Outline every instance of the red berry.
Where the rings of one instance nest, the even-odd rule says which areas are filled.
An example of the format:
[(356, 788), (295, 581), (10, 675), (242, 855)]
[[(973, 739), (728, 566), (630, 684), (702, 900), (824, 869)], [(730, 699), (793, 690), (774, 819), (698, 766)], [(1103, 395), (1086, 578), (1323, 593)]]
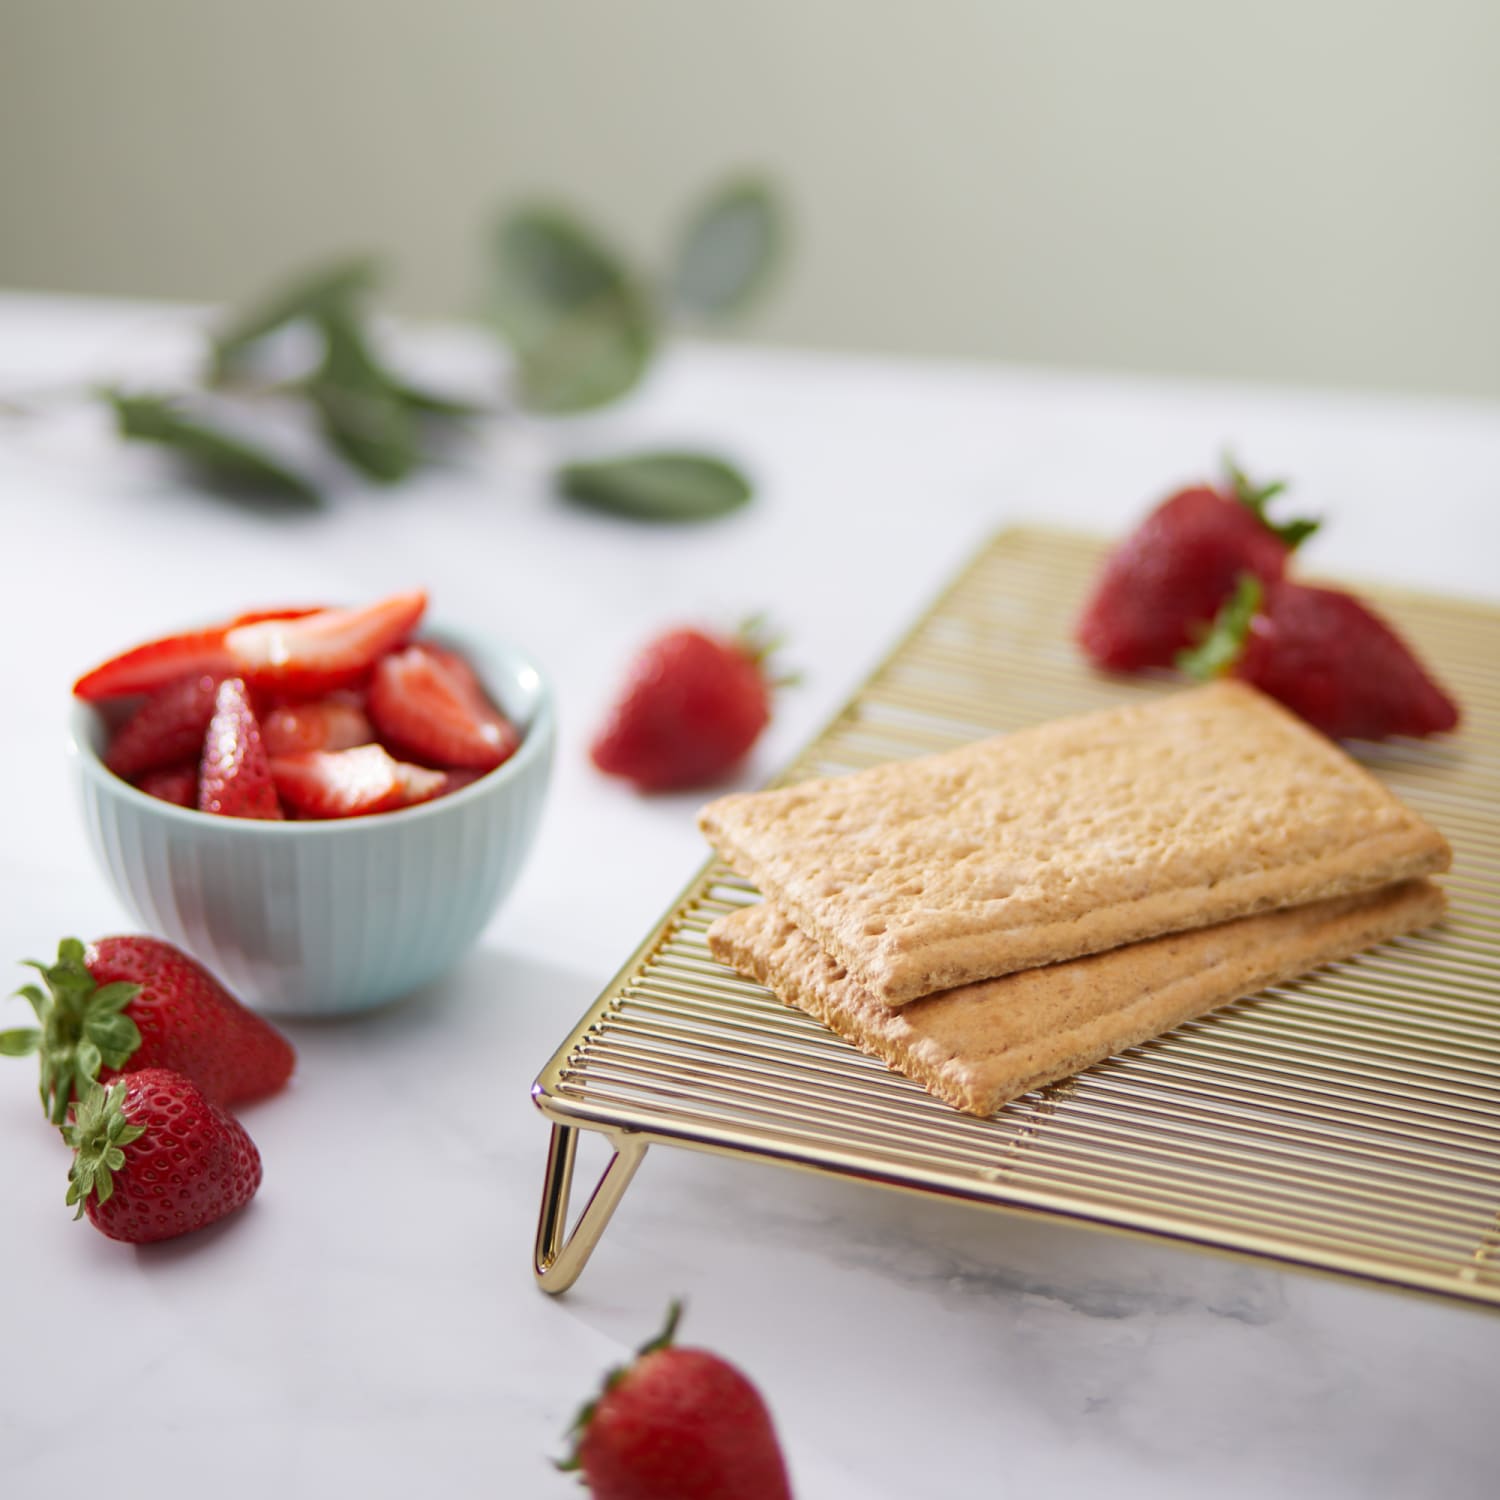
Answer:
[(271, 1024), (242, 1005), (207, 969), (170, 944), (151, 936), (105, 937), (86, 948), (74, 938), (61, 941), (55, 963), (30, 962), (42, 975), (46, 988), (32, 985), (20, 991), (35, 1010), (40, 1029), (31, 1033), (11, 1032), (13, 1053), (40, 1052), (42, 1098), (54, 1123), (62, 1123), (69, 1103), (97, 1079), (105, 1081), (126, 1070), (166, 1068), (193, 1079), (214, 1101), (230, 1106), (272, 1094), (286, 1083), (296, 1062), (293, 1047)]
[(727, 639), (691, 629), (675, 629), (650, 642), (630, 665), (623, 691), (591, 747), (591, 759), (601, 771), (624, 778), (645, 792), (709, 784), (734, 768), (750, 750), (769, 719), (770, 696), (763, 663), (767, 649), (749, 641)]
[(147, 772), (135, 779), (135, 785), (147, 794), (188, 809), (196, 809), (198, 792), (198, 765), (196, 760), (191, 763)]
[(1260, 609), (1254, 616), (1235, 675), (1267, 692), (1332, 738), (1379, 739), (1394, 735), (1423, 736), (1453, 729), (1460, 719), (1456, 704), (1430, 676), (1408, 646), (1385, 621), (1349, 593), (1283, 581), (1267, 586)]
[(273, 759), (270, 766), (278, 794), (299, 816), (318, 819), (356, 817), (395, 810), (436, 797), (446, 789), (445, 773), (396, 761), (382, 746), (372, 744), (335, 752), (317, 751)]
[(384, 740), (397, 752), (425, 764), (447, 768), (492, 770), (512, 755), (520, 742), (514, 727), (490, 703), (472, 670), (456, 655), (420, 643), (384, 657), (375, 667), (368, 693), (369, 714)]
[(199, 757), (205, 732), (213, 715), (220, 678), (210, 672), (178, 679), (153, 692), (113, 735), (102, 759), (115, 774), (127, 779)]
[(243, 1127), (190, 1080), (163, 1067), (124, 1074), (110, 1086), (92, 1084), (62, 1134), (75, 1153), (67, 1197), (104, 1235), (131, 1243), (150, 1243), (208, 1226), (245, 1205), (257, 1191), (263, 1176), (259, 1153)]
[(424, 612), (427, 600), (424, 591), (414, 590), (359, 608), (326, 610), (293, 618), (279, 618), (233, 627), (224, 640), (235, 667), (252, 687), (291, 697), (315, 697), (362, 681), (380, 657), (406, 640)]
[(244, 681), (228, 677), (218, 687), (213, 715), (204, 739), (199, 778), (198, 809), (225, 816), (279, 821), (283, 815), (270, 774), (269, 761)]
[(1274, 528), (1264, 515), (1265, 504), (1280, 486), (1257, 489), (1232, 469), (1232, 484), (1221, 489), (1200, 486), (1181, 491), (1161, 504), (1110, 555), (1076, 627), (1078, 642), (1096, 667), (1121, 671), (1171, 666), (1177, 653), (1191, 645), (1231, 593), (1240, 574), (1247, 571), (1267, 581), (1281, 578), (1291, 549), (1310, 532), (1313, 523), (1297, 522)]
[(581, 1469), (594, 1500), (791, 1500), (790, 1485), (770, 1414), (754, 1385), (741, 1373), (714, 1353), (671, 1345), (679, 1310), (674, 1304), (664, 1333), (642, 1349), (631, 1367), (611, 1373), (600, 1396), (583, 1411), (574, 1426), (576, 1450), (562, 1468)]
[(222, 626), (186, 633), (150, 641), (113, 658), (80, 677), (74, 685), (73, 694), (91, 701), (96, 701), (154, 691), (180, 678), (205, 674), (222, 674), (231, 669), (231, 660), (225, 645), (225, 631)]
[(375, 740), (375, 730), (363, 709), (353, 697), (329, 697), (308, 702), (278, 706), (266, 713), (261, 725), (262, 737), (269, 755), (274, 758), (318, 750), (337, 751), (371, 743)]

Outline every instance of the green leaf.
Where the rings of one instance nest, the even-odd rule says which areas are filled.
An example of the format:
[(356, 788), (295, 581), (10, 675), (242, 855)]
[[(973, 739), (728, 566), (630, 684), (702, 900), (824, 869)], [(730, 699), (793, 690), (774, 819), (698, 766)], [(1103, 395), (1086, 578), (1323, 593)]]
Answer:
[(19, 1057), (29, 1055), (37, 1051), (41, 1042), (41, 1031), (35, 1028), (15, 1028), (0, 1033), (0, 1056)]
[(703, 319), (725, 318), (743, 311), (766, 286), (781, 254), (786, 232), (781, 204), (768, 181), (754, 177), (741, 177), (725, 182), (708, 195), (691, 218), (680, 240), (670, 281), (670, 298), (676, 308)]
[(1238, 501), (1254, 512), (1258, 519), (1291, 550), (1295, 550), (1307, 538), (1320, 528), (1321, 520), (1302, 518), (1282, 523), (1273, 522), (1267, 511), (1268, 503), (1287, 489), (1287, 482), (1280, 480), (1257, 486), (1238, 465), (1231, 454), (1225, 453), (1223, 461), (1231, 491)]
[(606, 460), (566, 464), (559, 469), (556, 480), (562, 492), (578, 503), (607, 512), (652, 521), (694, 521), (720, 516), (743, 506), (752, 496), (752, 486), (739, 470), (722, 460), (708, 455), (688, 452), (658, 451)]
[(307, 479), (264, 450), (196, 418), (184, 414), (175, 398), (156, 394), (128, 395), (117, 390), (106, 390), (101, 393), (114, 411), (119, 432), (125, 438), (153, 443), (170, 450), (218, 487), (266, 494), (316, 505), (321, 496)]
[(648, 297), (620, 258), (580, 223), (559, 209), (534, 205), (509, 214), (502, 220), (497, 237), (490, 313), (515, 354), (517, 392), (523, 404), (540, 413), (561, 414), (593, 409), (619, 397), (639, 382), (655, 346), (655, 314)]
[(369, 476), (381, 482), (394, 482), (407, 476), (421, 458), (416, 423), (397, 385), (376, 358), (360, 325), (350, 312), (334, 309), (318, 320), (326, 343), (323, 361), (305, 387), (317, 410), (326, 436), (342, 457)]
[(1261, 604), (1263, 591), (1259, 577), (1249, 572), (1240, 575), (1234, 594), (1225, 603), (1197, 646), (1177, 654), (1176, 663), (1178, 669), (1199, 681), (1207, 681), (1226, 674), (1242, 655), (1253, 619)]
[(372, 256), (355, 256), (319, 266), (282, 284), (267, 298), (231, 320), (213, 339), (213, 365), (211, 380), (223, 379), (247, 349), (266, 335), (296, 321), (319, 318), (330, 311), (346, 309), (375, 286), (380, 276), (379, 262)]
[(83, 1021), (83, 1035), (93, 1044), (107, 1066), (116, 1069), (122, 1067), (140, 1046), (142, 1038), (137, 1024), (128, 1016), (104, 1012), (95, 1013), (91, 1010)]

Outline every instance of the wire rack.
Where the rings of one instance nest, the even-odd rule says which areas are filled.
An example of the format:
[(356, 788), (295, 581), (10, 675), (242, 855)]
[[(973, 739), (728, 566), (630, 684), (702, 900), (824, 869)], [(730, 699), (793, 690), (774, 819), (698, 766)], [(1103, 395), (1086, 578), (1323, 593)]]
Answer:
[[(1352, 745), (1354, 753), (1452, 840), (1451, 913), (1439, 929), (1395, 941), (1223, 1009), (977, 1119), (958, 1113), (709, 957), (704, 932), (717, 915), (757, 898), (752, 888), (715, 860), (706, 864), (536, 1079), (532, 1097), (553, 1125), (534, 1260), (540, 1286), (559, 1292), (574, 1282), (652, 1142), (771, 1161), (1020, 1212), (1154, 1235), (1500, 1306), (1500, 610), (1383, 589), (1366, 591), (1435, 666), (1465, 708), (1464, 728), (1446, 741)], [(987, 543), (777, 784), (950, 748), (973, 738), (1168, 690), (1166, 681), (1102, 678), (1081, 665), (1069, 627), (1102, 553), (1098, 541), (1041, 530), (1014, 530)], [(574, 1227), (567, 1227), (579, 1130), (603, 1132), (614, 1150)]]

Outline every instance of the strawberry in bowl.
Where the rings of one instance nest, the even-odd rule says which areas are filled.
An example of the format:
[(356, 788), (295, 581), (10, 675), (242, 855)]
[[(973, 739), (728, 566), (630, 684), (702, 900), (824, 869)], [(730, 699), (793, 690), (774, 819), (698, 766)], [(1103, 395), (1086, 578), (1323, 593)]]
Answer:
[(356, 1010), (406, 994), (437, 977), (465, 955), (516, 878), (538, 822), (550, 770), (554, 733), (550, 691), (537, 664), (514, 646), (426, 624), (426, 594), (413, 590), (353, 608), (259, 610), (157, 639), (109, 658), (74, 683), (72, 746), (89, 840), (126, 908), (145, 930), (161, 933), (218, 973), (254, 1008), (273, 1014), (322, 1014)]

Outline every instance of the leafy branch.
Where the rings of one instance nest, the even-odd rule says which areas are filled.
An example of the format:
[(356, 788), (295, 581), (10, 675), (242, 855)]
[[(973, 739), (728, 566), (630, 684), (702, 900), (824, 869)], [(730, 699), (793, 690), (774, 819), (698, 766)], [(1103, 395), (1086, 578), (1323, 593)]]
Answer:
[[(163, 447), (220, 492), (253, 493), (303, 505), (318, 504), (322, 491), (307, 464), (278, 447), (264, 418), (269, 404), (292, 405), (341, 463), (374, 482), (396, 484), (439, 455), (468, 425), (515, 408), (545, 419), (592, 411), (618, 400), (640, 383), (675, 323), (716, 323), (739, 315), (763, 293), (781, 255), (785, 232), (782, 210), (770, 186), (759, 178), (740, 177), (718, 185), (691, 212), (663, 272), (645, 274), (566, 208), (544, 203), (525, 204), (501, 216), (490, 243), (486, 323), (509, 349), (510, 390), (490, 404), (472, 402), (413, 383), (380, 356), (370, 304), (383, 279), (379, 261), (364, 255), (326, 264), (283, 284), (264, 300), (231, 316), (209, 335), (198, 382), (180, 391), (134, 391), (113, 385), (99, 389), (122, 437)], [(686, 521), (721, 515), (748, 502), (752, 485), (733, 464), (712, 454), (668, 450), (559, 462), (553, 478), (558, 492), (581, 505), (650, 521)], [(287, 373), (286, 347), (299, 338), (302, 361)]]

